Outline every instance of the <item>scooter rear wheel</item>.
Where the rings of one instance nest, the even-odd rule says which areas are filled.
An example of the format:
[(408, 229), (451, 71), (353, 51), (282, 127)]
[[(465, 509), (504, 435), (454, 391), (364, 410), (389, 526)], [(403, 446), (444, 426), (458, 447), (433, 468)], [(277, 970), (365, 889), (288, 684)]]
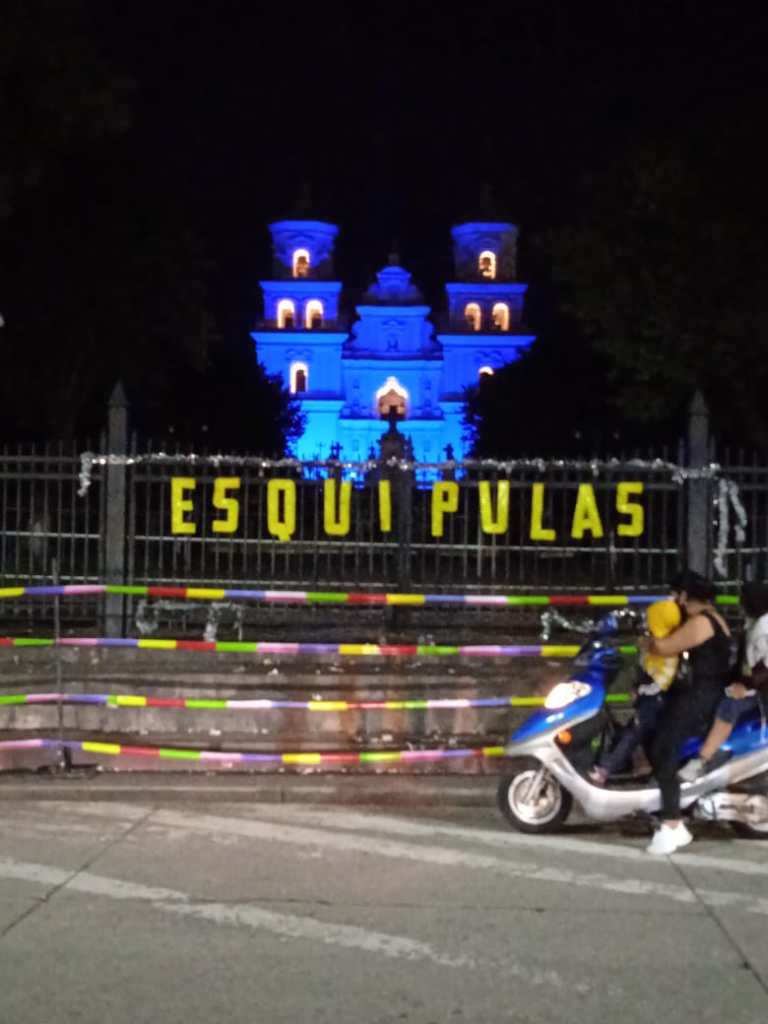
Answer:
[(740, 838), (768, 840), (768, 794), (753, 794), (749, 799), (746, 806), (741, 813), (746, 813), (743, 820), (730, 822), (733, 830)]
[(497, 790), (497, 801), (502, 814), (515, 829), (524, 833), (537, 834), (557, 831), (566, 820), (572, 807), (572, 797), (553, 776), (545, 772), (537, 784), (541, 770), (539, 766), (534, 765), (522, 769), (515, 774), (502, 777)]

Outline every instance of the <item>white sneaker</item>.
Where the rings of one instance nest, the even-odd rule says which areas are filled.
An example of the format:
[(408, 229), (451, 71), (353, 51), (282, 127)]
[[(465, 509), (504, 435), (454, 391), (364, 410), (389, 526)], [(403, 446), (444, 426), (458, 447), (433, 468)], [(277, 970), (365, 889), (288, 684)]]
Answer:
[(678, 773), (679, 779), (684, 782), (693, 782), (701, 776), (705, 771), (705, 766), (703, 761), (699, 758), (692, 758)]
[(675, 827), (664, 824), (655, 832), (652, 842), (646, 848), (646, 852), (653, 855), (669, 855), (692, 842), (693, 836), (682, 822)]

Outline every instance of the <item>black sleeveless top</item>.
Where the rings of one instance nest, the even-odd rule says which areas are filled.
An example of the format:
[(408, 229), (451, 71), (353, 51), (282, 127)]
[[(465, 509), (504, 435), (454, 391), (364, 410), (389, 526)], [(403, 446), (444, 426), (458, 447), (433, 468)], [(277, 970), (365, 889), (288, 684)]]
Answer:
[(706, 617), (713, 626), (714, 634), (706, 641), (690, 650), (689, 657), (691, 684), (694, 691), (709, 690), (722, 690), (727, 683), (730, 664), (730, 638), (725, 632), (716, 617), (707, 611), (699, 613)]

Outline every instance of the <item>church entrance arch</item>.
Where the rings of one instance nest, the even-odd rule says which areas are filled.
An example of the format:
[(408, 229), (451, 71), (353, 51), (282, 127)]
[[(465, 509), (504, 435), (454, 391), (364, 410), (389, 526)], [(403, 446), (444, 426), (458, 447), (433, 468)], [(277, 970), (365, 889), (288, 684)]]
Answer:
[(376, 392), (376, 403), (378, 414), (383, 419), (387, 419), (393, 406), (399, 418), (405, 418), (407, 414), (407, 408), (409, 397), (408, 392), (398, 381), (396, 377), (390, 375), (384, 383)]

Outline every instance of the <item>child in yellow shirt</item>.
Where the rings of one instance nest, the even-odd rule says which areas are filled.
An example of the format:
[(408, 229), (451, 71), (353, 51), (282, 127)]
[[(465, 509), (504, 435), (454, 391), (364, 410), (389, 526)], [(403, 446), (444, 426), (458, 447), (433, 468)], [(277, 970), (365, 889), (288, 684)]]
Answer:
[[(588, 774), (590, 781), (597, 785), (604, 785), (609, 776), (619, 771), (629, 759), (634, 750), (641, 744), (645, 745), (654, 733), (657, 721), (666, 699), (666, 692), (674, 681), (679, 665), (679, 656), (666, 657), (645, 652), (638, 666), (638, 673), (635, 683), (634, 715), (623, 731), (616, 745), (598, 761)], [(649, 634), (659, 638), (667, 636), (680, 624), (681, 616), (679, 605), (670, 599), (655, 602), (648, 606), (646, 613), (646, 621)]]

